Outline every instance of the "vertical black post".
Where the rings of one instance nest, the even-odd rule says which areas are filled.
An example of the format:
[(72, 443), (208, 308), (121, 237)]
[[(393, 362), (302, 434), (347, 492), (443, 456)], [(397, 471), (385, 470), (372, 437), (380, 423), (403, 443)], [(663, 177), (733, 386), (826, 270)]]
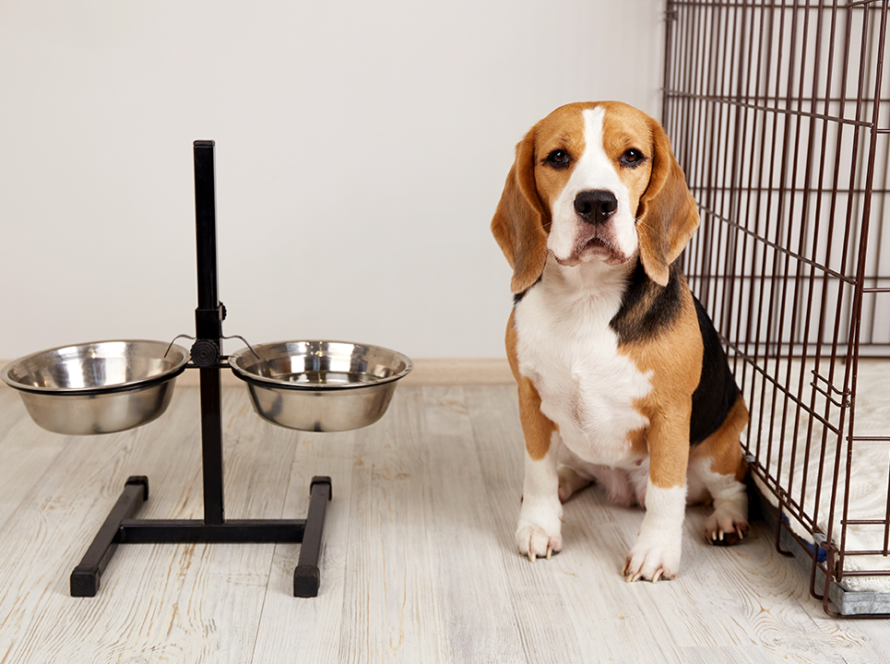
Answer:
[(198, 307), (196, 311), (196, 342), (192, 350), (193, 360), (203, 354), (214, 366), (205, 366), (199, 361), (201, 398), (203, 477), (205, 524), (224, 524), (222, 432), (220, 378), (218, 359), (221, 346), (223, 309), (218, 297), (216, 241), (214, 151), (214, 141), (194, 141), (198, 293)]

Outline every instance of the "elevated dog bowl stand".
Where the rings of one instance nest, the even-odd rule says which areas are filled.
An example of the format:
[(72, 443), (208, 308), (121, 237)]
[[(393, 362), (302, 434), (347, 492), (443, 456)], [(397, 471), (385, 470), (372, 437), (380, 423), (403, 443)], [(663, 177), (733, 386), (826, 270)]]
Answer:
[(327, 503), (331, 498), (331, 480), (327, 477), (313, 477), (310, 486), (310, 501), (306, 520), (226, 520), (224, 511), (223, 460), (220, 369), (228, 367), (220, 353), (225, 309), (217, 296), (214, 149), (214, 141), (195, 141), (194, 147), (197, 245), (198, 305), (196, 312), (196, 340), (192, 348), (192, 361), (188, 368), (199, 368), (200, 374), (204, 520), (152, 520), (134, 518), (149, 496), (148, 477), (132, 476), (127, 480), (122, 493), (78, 566), (73, 571), (70, 578), (70, 594), (76, 597), (94, 597), (98, 592), (101, 578), (119, 545), (126, 544), (217, 543), (301, 543), (299, 559), (294, 574), (294, 597), (316, 597), (318, 592), (320, 577), (318, 564)]

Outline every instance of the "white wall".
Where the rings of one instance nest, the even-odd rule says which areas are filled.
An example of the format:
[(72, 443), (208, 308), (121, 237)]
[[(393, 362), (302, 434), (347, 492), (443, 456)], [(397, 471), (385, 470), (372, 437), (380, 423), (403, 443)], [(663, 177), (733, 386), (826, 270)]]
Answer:
[(4, 0), (0, 6), (0, 360), (63, 344), (110, 338), (170, 338), (194, 330), (195, 287), (192, 140), (216, 139), (220, 295), (230, 311), (224, 330), (256, 342), (301, 338), (335, 338), (382, 344), (416, 357), (501, 357), (504, 326), (510, 309), (509, 268), (488, 230), (516, 142), (535, 121), (564, 102), (619, 98), (658, 116), (663, 37), (663, 3), (655, 0), (518, 0), (245, 2), (221, 1)]

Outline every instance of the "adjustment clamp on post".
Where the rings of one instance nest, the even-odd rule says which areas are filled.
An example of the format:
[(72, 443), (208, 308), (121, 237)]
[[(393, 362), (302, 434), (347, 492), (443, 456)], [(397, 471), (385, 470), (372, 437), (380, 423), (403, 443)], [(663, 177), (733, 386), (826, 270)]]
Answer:
[(216, 366), (220, 360), (220, 349), (217, 343), (208, 339), (199, 339), (194, 342), (191, 348), (190, 354), (192, 362), (199, 368), (207, 368)]

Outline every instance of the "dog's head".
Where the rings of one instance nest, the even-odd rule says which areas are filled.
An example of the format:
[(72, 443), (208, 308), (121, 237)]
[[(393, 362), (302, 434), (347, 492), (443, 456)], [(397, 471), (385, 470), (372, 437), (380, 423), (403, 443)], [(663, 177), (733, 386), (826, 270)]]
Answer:
[(628, 105), (616, 102), (569, 104), (558, 109), (535, 125), (517, 146), (515, 163), (510, 171), (490, 228), (514, 271), (510, 290), (517, 294), (526, 290), (541, 276), (549, 251), (560, 265), (571, 266), (596, 259), (610, 265), (621, 265), (639, 256), (648, 277), (662, 286), (667, 285), (670, 264), (678, 257), (699, 225), (699, 215), (682, 171), (674, 157), (667, 136), (657, 121)]

